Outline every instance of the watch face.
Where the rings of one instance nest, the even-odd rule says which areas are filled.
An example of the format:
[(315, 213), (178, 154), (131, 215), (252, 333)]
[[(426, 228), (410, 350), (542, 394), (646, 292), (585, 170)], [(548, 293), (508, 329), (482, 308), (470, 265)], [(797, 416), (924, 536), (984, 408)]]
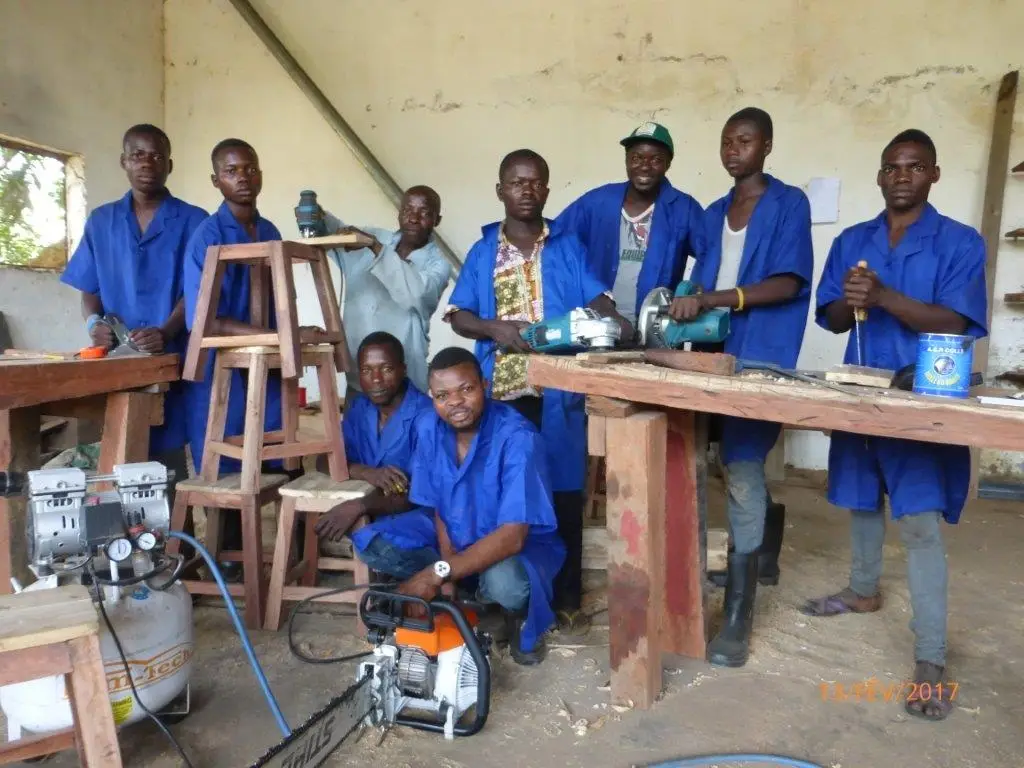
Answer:
[(444, 579), (448, 577), (451, 571), (450, 564), (445, 561), (439, 561), (434, 564), (434, 571), (440, 578)]

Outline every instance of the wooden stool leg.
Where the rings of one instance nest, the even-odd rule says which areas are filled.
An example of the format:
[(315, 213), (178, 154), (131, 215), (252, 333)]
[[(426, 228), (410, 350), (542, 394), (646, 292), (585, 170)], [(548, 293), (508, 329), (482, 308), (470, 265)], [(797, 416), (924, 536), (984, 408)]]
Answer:
[(69, 699), (73, 715), (77, 748), (81, 764), (87, 768), (121, 768), (122, 763), (99, 643), (97, 634), (87, 636), (68, 641), (72, 671), (66, 678)]
[(222, 522), (221, 509), (214, 507), (205, 507), (206, 513), (206, 532), (205, 539), (203, 543), (209, 553), (215, 562), (218, 562), (221, 551), (222, 529)]
[(216, 317), (216, 309), (219, 302), (220, 292), (226, 265), (220, 261), (220, 246), (212, 246), (207, 249), (196, 306), (196, 310), (183, 367), (182, 378), (187, 381), (200, 381), (205, 362), (206, 351), (202, 349), (202, 342), (205, 337), (209, 336), (212, 324)]
[(291, 560), (290, 556), (295, 528), (296, 517), (294, 496), (281, 498), (281, 504), (265, 614), (264, 626), (266, 630), (276, 631), (280, 628), (283, 598), (283, 593)]
[(219, 475), (221, 456), (211, 449), (212, 443), (224, 441), (229, 400), (233, 371), (225, 365), (221, 355), (216, 355), (209, 408), (202, 464), (200, 472), (203, 479), (212, 481), (218, 479)]
[(286, 252), (283, 242), (271, 243), (269, 260), (272, 275), (274, 299), (281, 359), (281, 378), (293, 379), (298, 377), (302, 370), (300, 343), (296, 306), (296, 295), (290, 257)]
[[(170, 531), (186, 532), (186, 528), (192, 516), (189, 500), (190, 495), (188, 491), (180, 491), (175, 493), (174, 503), (170, 523)], [(180, 550), (181, 541), (175, 538), (171, 538), (167, 540), (166, 551), (169, 555), (177, 555)]]
[(330, 441), (333, 447), (328, 456), (328, 464), (331, 478), (336, 481), (344, 481), (349, 479), (348, 469), (340, 423), (336, 374), (331, 353), (325, 352), (318, 355), (317, 370), (321, 399), (321, 409), (326, 438)]
[(317, 514), (306, 513), (304, 517), (305, 527), (302, 557), (306, 564), (300, 580), (301, 585), (311, 587), (316, 585), (319, 559), (319, 540), (315, 531), (315, 526), (321, 515)]
[(264, 438), (264, 423), (269, 369), (267, 356), (259, 354), (250, 355), (244, 434), (244, 438), (241, 474), (241, 493), (257, 495), (259, 490)]
[(353, 576), (354, 584), (359, 585), (364, 585), (370, 583), (370, 576), (368, 567), (358, 556), (353, 546), (353, 552), (352, 556), (353, 564)]
[(337, 372), (342, 372), (354, 370), (355, 366), (346, 342), (337, 295), (334, 288), (331, 276), (327, 254), (323, 249), (318, 249), (318, 259), (312, 263), (313, 279), (320, 303), (325, 325), (325, 330), (329, 332), (335, 332), (341, 335), (340, 341), (334, 344), (334, 364)]
[(257, 629), (262, 626), (264, 615), (263, 605), (264, 601), (265, 585), (263, 574), (262, 541), (260, 519), (260, 506), (256, 494), (243, 498), (241, 513), (243, 548), (243, 564), (245, 607), (245, 623), (248, 628)]
[[(282, 394), (281, 404), (282, 412), (283, 445), (297, 442), (298, 433), (299, 411), (298, 400), (299, 378), (292, 379), (282, 378), (281, 382)], [(302, 458), (297, 457), (284, 460), (283, 464), (286, 470), (297, 470), (301, 468)]]

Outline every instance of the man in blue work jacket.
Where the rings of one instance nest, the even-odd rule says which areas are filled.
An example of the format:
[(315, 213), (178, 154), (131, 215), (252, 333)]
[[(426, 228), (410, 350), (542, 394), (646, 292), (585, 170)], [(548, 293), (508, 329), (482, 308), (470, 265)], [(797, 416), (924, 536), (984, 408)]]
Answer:
[(587, 250), (576, 236), (542, 216), (548, 193), (549, 170), (546, 161), (533, 150), (523, 149), (510, 152), (500, 163), (496, 192), (505, 209), (505, 220), (484, 226), (482, 238), (471, 248), (449, 301), (446, 317), (460, 336), (476, 339), (475, 349), (493, 398), (513, 405), (540, 429), (547, 455), (559, 532), (568, 549), (567, 560), (555, 584), (555, 602), (561, 629), (576, 633), (586, 626), (580, 610), (582, 593), (582, 509), (587, 459), (584, 396), (549, 388), (543, 392), (526, 382), (527, 353), (531, 350), (519, 332), (527, 325), (566, 314), (575, 308), (588, 306), (603, 316), (616, 317), (625, 338), (633, 337), (633, 327), (616, 311), (608, 291), (609, 286), (587, 269)]
[[(854, 310), (867, 310), (867, 321), (861, 321), (860, 334), (865, 365), (893, 370), (917, 363), (919, 333), (953, 334), (981, 338), (987, 335), (987, 302), (984, 241), (975, 229), (942, 215), (927, 201), (931, 187), (941, 176), (932, 139), (917, 129), (898, 134), (883, 150), (877, 181), (885, 201), (885, 210), (875, 218), (844, 230), (832, 245), (817, 292), (817, 323), (835, 333), (847, 333), (854, 325)], [(948, 686), (941, 685), (945, 673), (948, 571), (940, 521), (957, 524), (966, 501), (970, 478), (970, 453), (966, 446), (856, 435), (833, 430), (829, 455), (829, 502), (851, 510), (852, 559), (849, 586), (839, 592), (807, 601), (804, 611), (813, 616), (871, 612), (881, 609), (880, 581), (886, 523), (883, 496), (888, 495), (890, 509), (907, 552), (908, 579), (915, 644), (914, 694), (904, 705), (910, 714), (932, 720), (943, 720), (953, 706)], [(844, 358), (845, 363), (857, 363), (857, 338), (851, 332)]]
[(544, 447), (535, 427), (512, 406), (489, 399), (479, 361), (469, 350), (454, 346), (438, 352), (429, 365), (428, 382), (434, 409), (415, 418), (409, 502), (431, 511), (437, 534), (427, 547), (376, 536), (361, 555), (370, 568), (405, 580), (398, 591), (430, 601), (441, 593), (453, 599), (457, 585), (474, 588), (479, 601), (501, 605), (509, 632), (510, 654), (515, 662), (526, 666), (541, 663), (545, 654), (544, 632), (552, 625), (552, 582), (565, 559), (565, 549), (558, 535)]
[[(709, 207), (704, 220), (705, 253), (698, 258), (692, 276), (703, 292), (674, 300), (669, 313), (675, 320), (690, 320), (712, 307), (731, 310), (731, 331), (724, 343), (724, 351), (740, 359), (771, 362), (784, 368), (795, 368), (805, 332), (814, 266), (809, 202), (804, 192), (765, 173), (764, 164), (772, 148), (773, 126), (770, 116), (759, 108), (747, 108), (729, 117), (721, 133), (720, 160), (734, 182), (732, 190)], [(712, 664), (736, 667), (747, 663), (756, 582), (777, 583), (785, 509), (771, 503), (765, 479), (765, 459), (780, 436), (781, 426), (777, 423), (734, 417), (717, 419), (721, 457), (727, 473), (728, 512), (732, 541), (726, 576), (725, 621), (719, 635), (708, 645), (708, 659)], [(766, 525), (766, 510), (773, 511)]]
[[(165, 184), (173, 169), (170, 141), (162, 129), (146, 123), (129, 127), (123, 136), (120, 163), (126, 174), (130, 189), (121, 199), (96, 207), (86, 222), (84, 235), (61, 277), (60, 281), (81, 291), (82, 312), (91, 344), (109, 349), (117, 343), (109, 326), (98, 321), (106, 314), (118, 315), (129, 330), (131, 340), (145, 353), (183, 355), (187, 346), (183, 293), (183, 261), (188, 240), (208, 213), (173, 196)], [(150, 430), (149, 456), (175, 472), (175, 481), (185, 478), (186, 409), (182, 382), (172, 382), (164, 397), (164, 423)]]
[(626, 182), (610, 183), (589, 191), (565, 208), (556, 220), (565, 230), (575, 234), (588, 249), (588, 266), (597, 278), (611, 287), (616, 309), (634, 325), (641, 304), (648, 293), (658, 287), (675, 288), (683, 276), (688, 257), (699, 255), (702, 229), (702, 208), (694, 198), (672, 186), (666, 177), (674, 156), (674, 143), (666, 127), (649, 121), (641, 125), (619, 143), (625, 147)]

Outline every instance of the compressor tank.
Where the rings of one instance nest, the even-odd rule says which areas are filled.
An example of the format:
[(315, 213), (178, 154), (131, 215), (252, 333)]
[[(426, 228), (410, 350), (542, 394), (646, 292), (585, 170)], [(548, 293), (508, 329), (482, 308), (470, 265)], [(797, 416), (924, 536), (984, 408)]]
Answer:
[[(194, 645), (191, 596), (179, 581), (165, 591), (155, 591), (143, 584), (122, 588), (119, 600), (115, 603), (108, 601), (104, 606), (122, 647), (142, 702), (153, 712), (158, 712), (185, 690), (192, 672)], [(72, 727), (73, 721), (62, 675), (0, 687), (0, 706), (8, 721), (8, 736), (12, 741), (21, 738), (23, 730), (36, 734)], [(117, 726), (128, 725), (147, 717), (133, 695), (120, 655), (102, 617), (98, 615), (100, 644), (114, 720)], [(30, 585), (25, 592), (57, 585), (44, 579)]]

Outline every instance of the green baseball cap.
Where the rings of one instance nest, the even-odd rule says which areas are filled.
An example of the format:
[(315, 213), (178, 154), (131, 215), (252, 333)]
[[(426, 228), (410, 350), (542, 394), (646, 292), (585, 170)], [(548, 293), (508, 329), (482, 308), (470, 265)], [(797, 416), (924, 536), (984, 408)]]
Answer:
[(633, 130), (631, 134), (620, 141), (621, 146), (628, 147), (640, 141), (650, 141), (663, 145), (668, 149), (670, 153), (674, 154), (674, 145), (670, 133), (666, 127), (660, 124), (652, 122), (644, 122)]

